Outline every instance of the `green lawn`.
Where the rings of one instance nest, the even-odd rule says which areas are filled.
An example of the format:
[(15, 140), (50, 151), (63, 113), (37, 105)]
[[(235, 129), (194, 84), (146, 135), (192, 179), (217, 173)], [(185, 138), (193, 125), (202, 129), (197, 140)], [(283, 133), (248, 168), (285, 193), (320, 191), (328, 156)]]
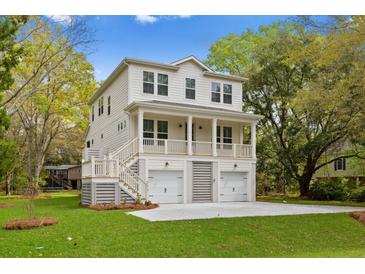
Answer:
[(365, 207), (365, 203), (363, 202), (340, 201), (328, 201), (308, 200), (302, 200), (298, 198), (294, 197), (271, 196), (260, 196), (262, 197), (257, 197), (257, 201), (266, 202), (282, 203), (285, 201), (286, 203), (295, 204), (311, 204), (324, 205), (345, 206)]
[[(254, 217), (167, 222), (149, 222), (133, 216), (128, 216), (122, 211), (95, 211), (79, 207), (79, 197), (66, 197), (62, 194), (57, 194), (51, 199), (42, 199), (36, 200), (35, 215), (42, 216), (57, 217), (60, 221), (58, 225), (38, 229), (18, 231), (7, 231), (0, 228), (0, 257), (365, 257), (365, 226), (352, 219), (348, 214), (328, 214), (264, 217)], [(26, 213), (24, 207), (26, 200), (0, 199), (0, 202), (13, 203), (16, 207), (0, 209), (0, 225), (11, 219), (25, 217)], [(36, 250), (41, 246), (45, 248), (41, 250)], [(68, 236), (72, 237), (71, 241), (67, 240)]]

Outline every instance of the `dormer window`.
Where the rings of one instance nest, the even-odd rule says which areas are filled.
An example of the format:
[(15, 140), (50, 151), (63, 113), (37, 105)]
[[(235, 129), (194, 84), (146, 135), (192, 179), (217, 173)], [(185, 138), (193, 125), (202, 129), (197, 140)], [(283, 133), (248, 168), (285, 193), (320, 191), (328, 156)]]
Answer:
[(223, 87), (223, 103), (230, 104), (232, 104), (232, 85), (228, 84), (224, 84)]
[(158, 73), (158, 95), (161, 95), (168, 96), (168, 75)]
[(195, 79), (187, 78), (185, 80), (186, 94), (186, 98), (189, 99), (195, 99)]
[(150, 94), (154, 94), (154, 74), (153, 72), (143, 71), (143, 92), (146, 93)]
[(221, 99), (220, 100), (221, 92), (221, 87), (220, 83), (214, 82), (212, 82), (211, 94), (211, 98), (212, 102), (216, 102), (220, 103)]

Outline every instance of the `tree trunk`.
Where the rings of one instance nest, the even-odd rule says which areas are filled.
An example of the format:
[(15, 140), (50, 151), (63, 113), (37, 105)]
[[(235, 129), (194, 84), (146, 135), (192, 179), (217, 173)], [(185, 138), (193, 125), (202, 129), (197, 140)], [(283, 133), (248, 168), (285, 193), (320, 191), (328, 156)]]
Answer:
[(6, 176), (5, 181), (6, 179), (6, 195), (9, 196), (11, 195), (11, 184), (12, 174), (10, 173), (9, 172)]

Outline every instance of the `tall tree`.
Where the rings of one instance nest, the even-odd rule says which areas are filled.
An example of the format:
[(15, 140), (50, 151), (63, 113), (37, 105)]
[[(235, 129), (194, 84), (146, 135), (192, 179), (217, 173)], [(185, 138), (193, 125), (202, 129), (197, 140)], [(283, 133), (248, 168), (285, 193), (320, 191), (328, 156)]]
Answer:
[[(2, 101), (3, 93), (10, 88), (14, 81), (12, 74), (12, 69), (16, 66), (20, 59), (23, 48), (17, 44), (16, 35), (19, 28), (26, 22), (27, 18), (26, 16), (0, 16), (0, 104)], [(10, 196), (10, 184), (11, 170), (13, 170), (17, 161), (17, 148), (16, 143), (5, 140), (4, 137), (5, 130), (7, 130), (10, 124), (10, 120), (4, 108), (0, 106), (0, 181), (4, 179), (6, 187), (6, 194)]]
[(20, 42), (25, 49), (26, 53), (14, 71), (15, 82), (8, 91), (5, 105), (12, 118), (20, 123), (26, 144), (25, 150), (27, 155), (27, 170), (30, 189), (38, 189), (41, 171), (46, 157), (53, 142), (57, 139), (76, 128), (85, 128), (86, 124), (85, 119), (87, 115), (87, 100), (94, 91), (96, 86), (93, 74), (93, 67), (88, 63), (84, 54), (78, 51), (80, 45), (88, 44), (90, 40), (82, 40), (83, 36), (73, 37), (80, 28), (76, 26), (64, 26), (54, 25), (36, 16), (29, 23), (22, 34)]
[[(336, 24), (329, 25), (327, 31), (311, 29), (298, 24), (278, 23), (260, 28), (258, 32), (247, 31), (240, 35), (230, 35), (221, 39), (211, 46), (208, 63), (218, 70), (246, 76), (250, 79), (243, 85), (243, 108), (265, 116), (260, 124), (261, 160), (274, 159), (277, 164), (283, 167), (283, 176), (288, 177), (298, 182), (301, 196), (307, 196), (310, 182), (314, 173), (324, 165), (335, 160), (319, 164), (319, 158), (329, 148), (350, 138), (359, 128), (363, 128), (360, 117), (364, 114), (365, 95), (364, 68), (365, 61), (364, 42), (364, 16), (335, 20)], [(359, 156), (359, 151), (353, 153), (341, 156), (348, 157)]]

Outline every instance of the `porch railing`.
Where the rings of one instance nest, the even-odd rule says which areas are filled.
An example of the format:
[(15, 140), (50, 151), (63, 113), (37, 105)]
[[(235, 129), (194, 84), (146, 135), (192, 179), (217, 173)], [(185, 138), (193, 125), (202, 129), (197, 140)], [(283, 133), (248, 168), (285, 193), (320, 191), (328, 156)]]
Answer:
[(183, 140), (165, 139), (160, 139), (144, 138), (143, 141), (143, 145), (144, 153), (149, 153), (168, 154), (187, 154), (187, 141)]
[[(165, 139), (143, 138), (143, 152), (146, 153), (163, 154), (184, 155), (188, 155), (188, 142), (185, 140)], [(242, 144), (217, 143), (217, 156), (229, 157), (240, 158), (252, 158), (252, 145)], [(192, 141), (192, 155), (207, 156), (213, 155), (213, 143), (204, 141)]]
[(192, 148), (194, 156), (195, 155), (212, 155), (212, 142), (197, 141), (193, 141), (192, 144)]
[(83, 178), (92, 177), (119, 177), (119, 169), (118, 160), (114, 159), (96, 159), (92, 157), (91, 160), (83, 162), (82, 167), (82, 176)]

